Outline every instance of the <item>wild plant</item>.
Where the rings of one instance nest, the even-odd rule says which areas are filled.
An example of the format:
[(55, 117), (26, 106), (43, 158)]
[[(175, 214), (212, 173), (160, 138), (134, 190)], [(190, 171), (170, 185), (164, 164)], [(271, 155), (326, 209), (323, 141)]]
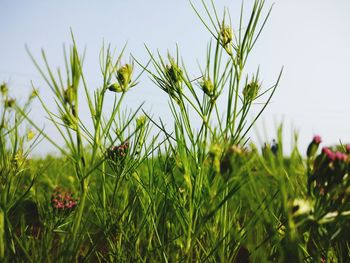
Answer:
[[(243, 4), (236, 31), (232, 27), (230, 13), (226, 10), (220, 20), (213, 1), (208, 4), (201, 1), (205, 15), (201, 15), (199, 9), (191, 2), (192, 7), (213, 38), (209, 44), (205, 63), (198, 76), (192, 76), (180, 57), (178, 47), (174, 56), (169, 53), (165, 58), (159, 52), (155, 55), (147, 48), (154, 70), (144, 67), (151, 76), (154, 83), (169, 96), (169, 103), (174, 123), (174, 132), (166, 129), (164, 123), (151, 120), (164, 134), (167, 140), (166, 155), (171, 155), (164, 162), (171, 160), (175, 167), (164, 174), (167, 185), (163, 196), (173, 205), (161, 216), (169, 218), (166, 224), (178, 225), (177, 234), (173, 236), (181, 252), (179, 260), (192, 261), (213, 258), (223, 261), (236, 256), (240, 243), (232, 238), (235, 229), (233, 225), (238, 209), (230, 207), (230, 202), (245, 183), (248, 164), (243, 168), (235, 167), (230, 169), (229, 160), (236, 154), (235, 150), (246, 145), (248, 132), (269, 103), (281, 77), (280, 73), (275, 84), (263, 92), (259, 78), (259, 69), (255, 74), (244, 76), (244, 69), (249, 56), (270, 14), (270, 9), (261, 22), (264, 1), (256, 0), (253, 5), (251, 14), (246, 25), (243, 20)], [(248, 121), (251, 109), (257, 101), (265, 96), (266, 100), (251, 122)], [(220, 111), (219, 98), (227, 96), (224, 116)], [(193, 125), (192, 118), (199, 118), (201, 122), (199, 130)], [(166, 255), (171, 251), (166, 249), (163, 253), (164, 260), (168, 260)], [(215, 240), (210, 236), (217, 236)]]
[[(25, 218), (20, 218), (17, 213), (26, 198), (28, 197), (30, 190), (34, 183), (35, 175), (30, 174), (28, 163), (28, 155), (38, 142), (38, 138), (34, 132), (25, 126), (24, 119), (20, 112), (28, 112), (32, 101), (37, 95), (37, 91), (33, 90), (26, 102), (22, 103), (11, 97), (11, 89), (5, 82), (0, 85), (0, 97), (1, 101), (0, 108), (0, 198), (0, 261), (18, 252), (20, 249), (17, 245), (17, 236), (15, 232), (20, 230), (24, 233), (24, 230), (19, 223), (20, 220), (24, 220), (26, 224), (30, 223)], [(29, 224), (26, 230), (31, 231), (33, 226)], [(16, 216), (16, 220), (12, 219)]]

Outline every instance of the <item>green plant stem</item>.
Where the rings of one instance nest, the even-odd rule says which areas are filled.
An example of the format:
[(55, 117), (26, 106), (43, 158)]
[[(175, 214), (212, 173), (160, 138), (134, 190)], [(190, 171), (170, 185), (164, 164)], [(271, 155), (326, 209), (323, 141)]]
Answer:
[(77, 217), (74, 225), (73, 232), (73, 240), (76, 241), (77, 233), (78, 233), (81, 222), (82, 217), (84, 210), (86, 199), (88, 188), (88, 184), (87, 180), (89, 179), (83, 179), (81, 183), (81, 189), (82, 193), (81, 198), (79, 204), (79, 208), (77, 213)]

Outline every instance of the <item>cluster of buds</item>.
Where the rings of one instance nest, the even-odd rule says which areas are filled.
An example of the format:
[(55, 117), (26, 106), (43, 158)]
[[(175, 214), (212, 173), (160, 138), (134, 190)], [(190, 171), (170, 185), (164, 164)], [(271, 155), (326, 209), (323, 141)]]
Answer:
[(169, 60), (170, 64), (168, 65), (166, 65), (166, 75), (170, 83), (171, 82), (173, 84), (178, 84), (182, 82), (183, 78), (183, 73), (181, 69), (178, 65), (174, 60), (175, 59), (170, 58)]
[(73, 197), (71, 193), (63, 191), (60, 187), (56, 187), (53, 192), (52, 196), (51, 197), (51, 204), (54, 210), (57, 211), (63, 211), (61, 212), (67, 211), (71, 211), (77, 206), (78, 200), (74, 198)]
[(131, 82), (132, 82), (132, 80), (133, 66), (129, 64), (125, 64), (125, 65), (120, 67), (117, 71), (116, 78), (117, 78), (117, 82), (110, 85), (108, 88), (110, 91), (119, 93), (121, 92), (125, 92), (131, 88), (133, 86)]
[(340, 200), (346, 190), (348, 178), (349, 178), (349, 161), (350, 145), (346, 145), (346, 152), (338, 151), (328, 147), (323, 147), (321, 153), (314, 158), (319, 145), (321, 142), (321, 136), (315, 136), (309, 146), (307, 152), (307, 157), (313, 161), (314, 159), (312, 167), (309, 167), (309, 175), (308, 182), (309, 192), (312, 187), (315, 195), (329, 197), (333, 200)]
[(107, 152), (109, 159), (113, 160), (114, 161), (121, 160), (125, 158), (129, 150), (129, 142), (127, 141), (118, 146), (113, 146), (109, 148)]
[(231, 43), (233, 39), (233, 35), (232, 28), (228, 26), (225, 25), (223, 21), (220, 31), (220, 37), (221, 43), (224, 48), (229, 55), (232, 55), (231, 44)]
[(182, 92), (183, 72), (182, 70), (174, 59), (169, 55), (169, 64), (167, 64), (164, 68), (164, 73), (165, 78), (163, 79), (157, 79), (157, 81), (162, 89), (178, 104), (180, 104), (180, 99)]

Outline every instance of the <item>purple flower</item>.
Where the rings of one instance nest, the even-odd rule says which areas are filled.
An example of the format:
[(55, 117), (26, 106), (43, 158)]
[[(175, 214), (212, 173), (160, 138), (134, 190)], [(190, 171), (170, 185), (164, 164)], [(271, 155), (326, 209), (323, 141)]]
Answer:
[(51, 199), (51, 203), (53, 208), (58, 211), (69, 211), (73, 209), (77, 206), (77, 199), (75, 199), (73, 198), (71, 193), (62, 191), (62, 189), (58, 187), (54, 189)]

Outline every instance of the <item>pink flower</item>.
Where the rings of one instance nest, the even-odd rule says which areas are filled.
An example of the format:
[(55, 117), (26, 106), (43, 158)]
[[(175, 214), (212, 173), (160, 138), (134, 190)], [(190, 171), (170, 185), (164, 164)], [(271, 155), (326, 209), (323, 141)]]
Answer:
[(322, 149), (322, 153), (326, 155), (327, 159), (330, 161), (334, 161), (336, 159), (336, 155), (335, 154), (331, 149), (327, 147), (323, 147)]
[(319, 135), (315, 135), (313, 138), (313, 142), (316, 144), (320, 144), (322, 141), (321, 137)]
[(335, 160), (340, 161), (346, 161), (347, 159), (347, 155), (341, 152), (337, 151), (335, 154)]

